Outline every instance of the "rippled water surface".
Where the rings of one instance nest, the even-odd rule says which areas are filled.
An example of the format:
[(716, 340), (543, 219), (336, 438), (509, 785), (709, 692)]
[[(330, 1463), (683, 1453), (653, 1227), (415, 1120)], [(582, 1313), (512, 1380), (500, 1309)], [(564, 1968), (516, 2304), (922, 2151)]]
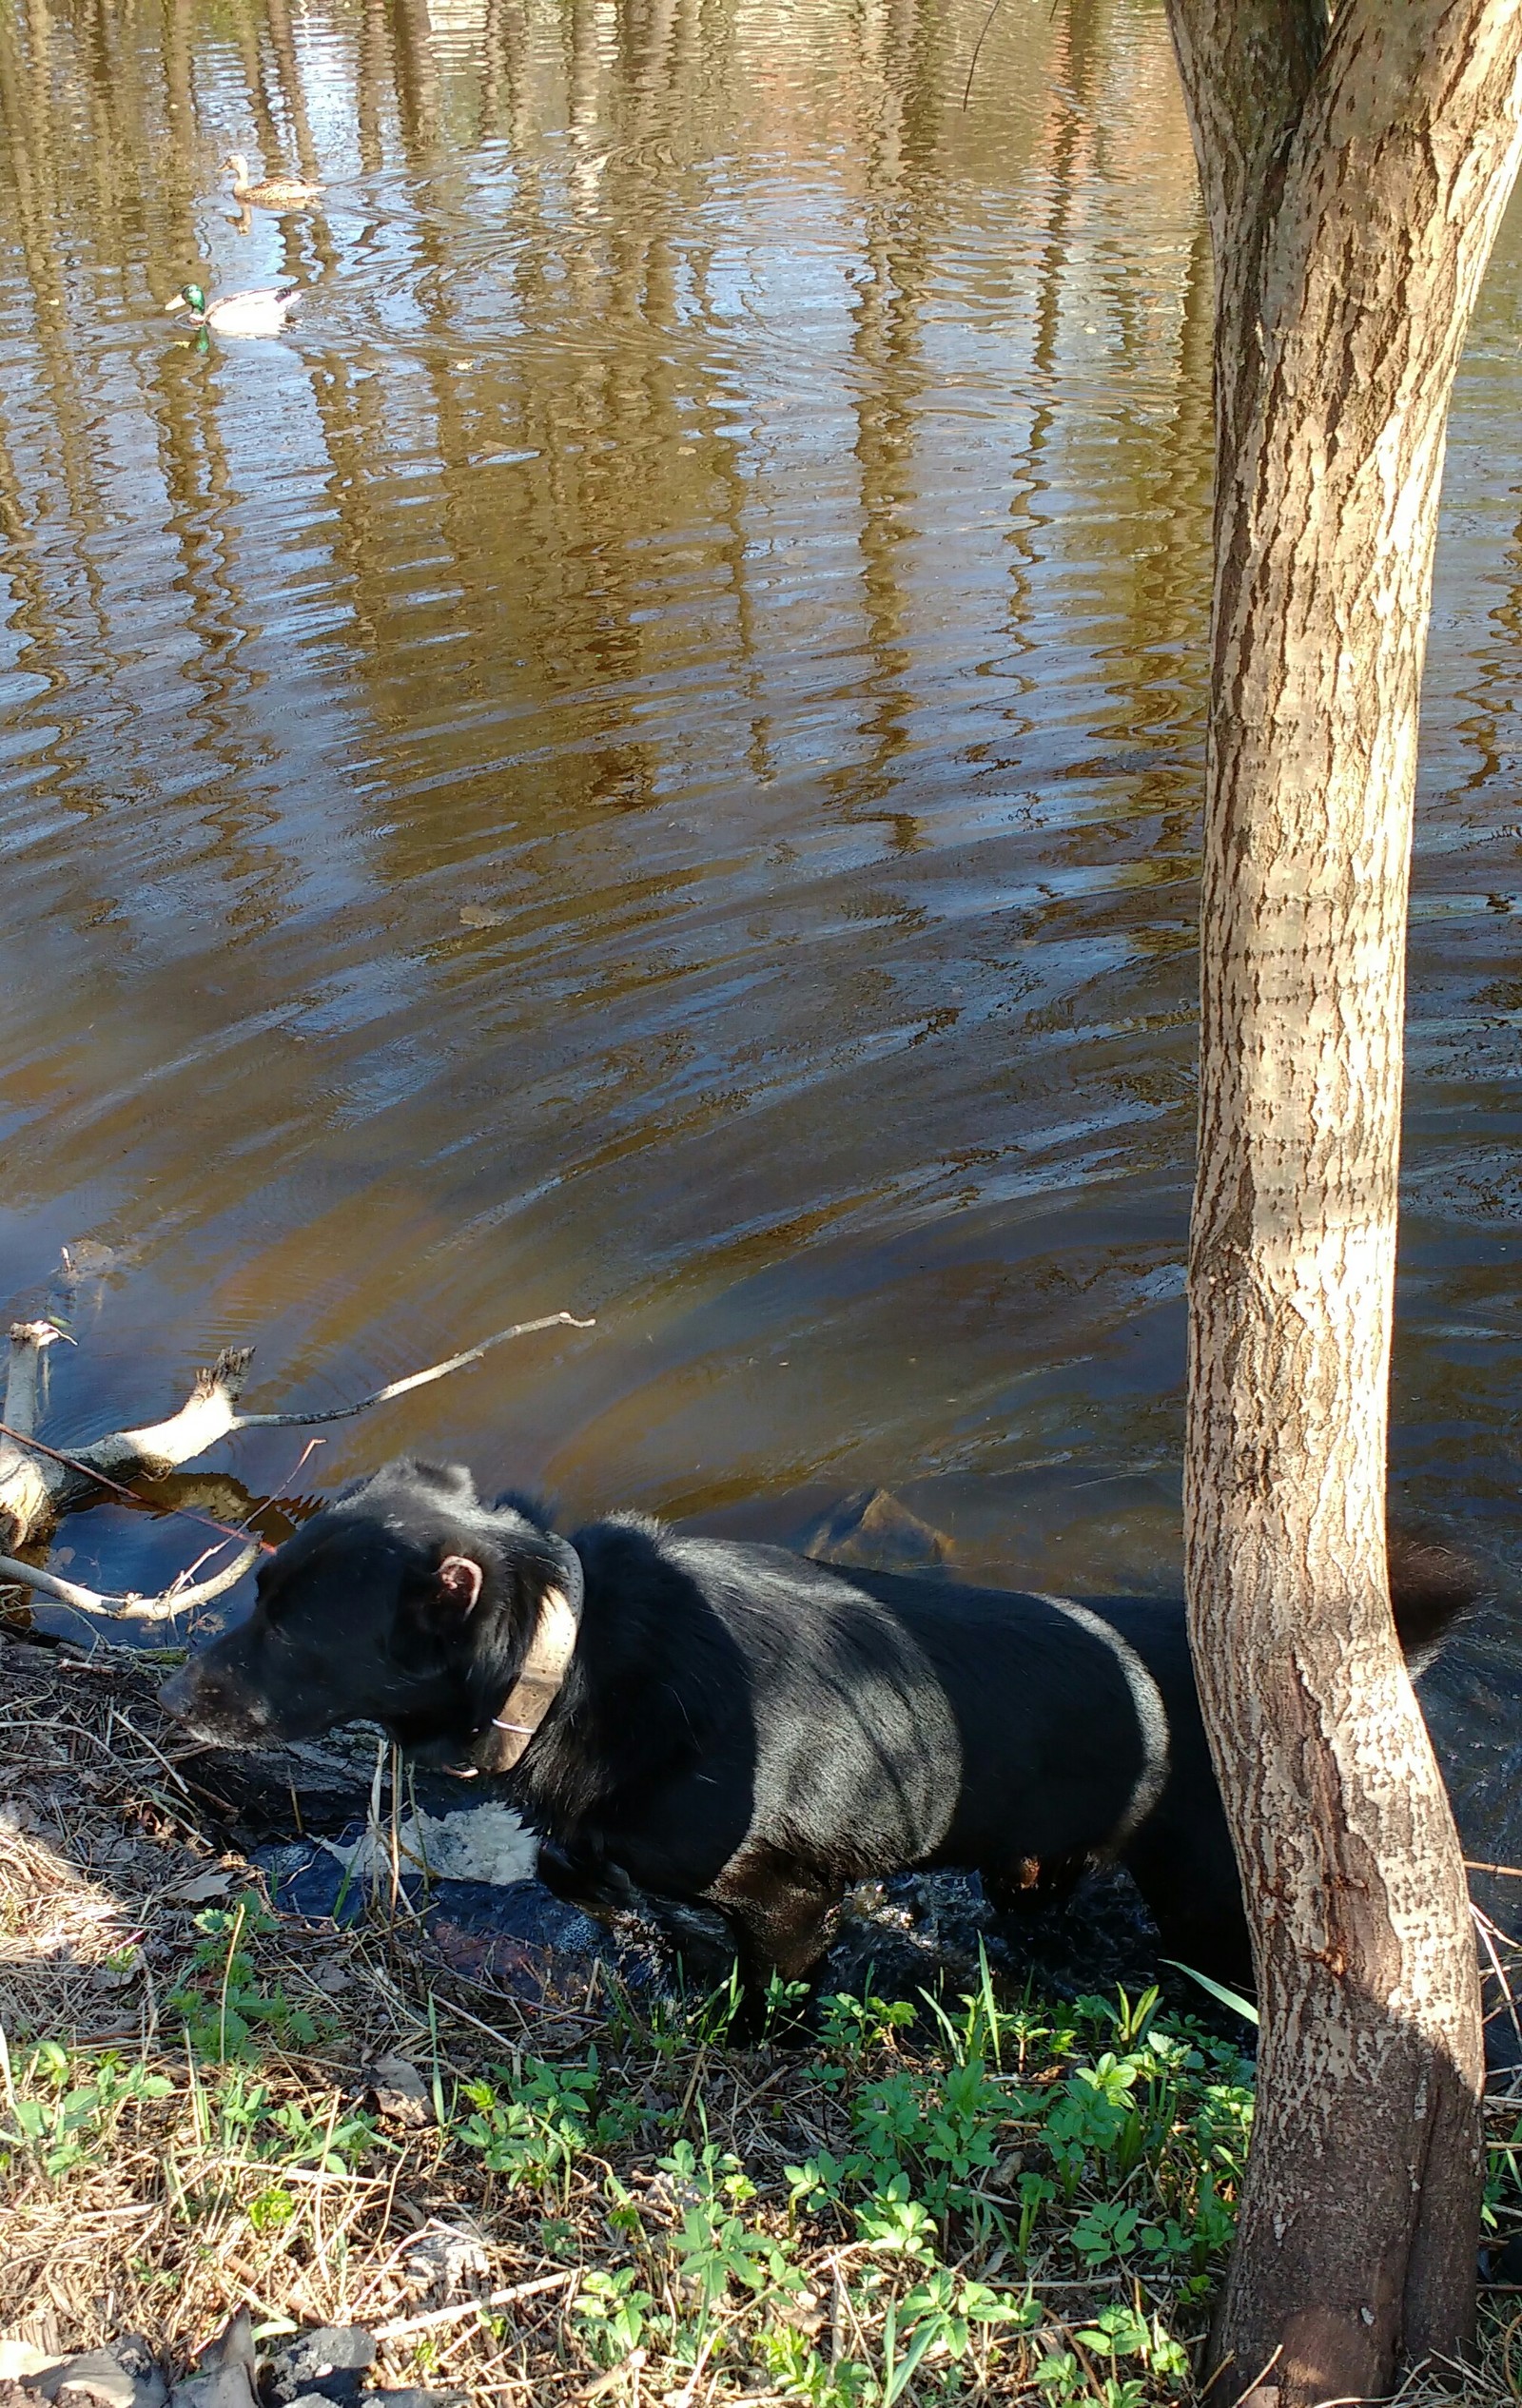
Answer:
[[(257, 1341), (257, 1405), (334, 1404), (523, 1316), (569, 1306), (596, 1330), (523, 1345), (330, 1436), (296, 1485), (313, 1492), (403, 1444), (467, 1456), (486, 1481), (543, 1484), (570, 1513), (632, 1503), (773, 1532), (842, 1488), (883, 1482), (954, 1536), (964, 1563), (1093, 1587), (1174, 1563), (1192, 1096), (1195, 888), (1208, 527), (1207, 260), (1161, 10), (1138, 0), (1005, 1), (966, 86), (983, 0), (0, 0), (0, 801), (5, 879), (3, 1291), (35, 1307), (65, 1244), (109, 1247), (70, 1295), (77, 1353), (55, 1350), (51, 1427), (61, 1442), (164, 1411), (220, 1344)], [(1482, 302), (1454, 411), (1429, 689), (1414, 936), (1395, 1460), (1413, 1494), (1513, 1531), (1522, 820), (1515, 709), (1522, 620), (1522, 221), (1512, 215)], [(304, 305), (281, 341), (198, 340), (161, 305), (191, 275), (214, 291), (297, 278)], [(186, 1552), (176, 1526), (107, 1507), (68, 1525), (76, 1576), (155, 1584)], [(218, 169), (226, 151), (325, 183), (318, 209), (239, 216)], [(231, 1467), (257, 1491), (291, 1479), (301, 1441), (284, 1431), (241, 1442)]]

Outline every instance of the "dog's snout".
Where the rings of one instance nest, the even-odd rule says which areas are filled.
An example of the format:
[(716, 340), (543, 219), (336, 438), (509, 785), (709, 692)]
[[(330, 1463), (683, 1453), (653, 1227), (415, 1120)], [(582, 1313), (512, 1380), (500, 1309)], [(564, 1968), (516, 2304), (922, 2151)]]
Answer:
[(192, 1711), (195, 1693), (195, 1684), (188, 1665), (169, 1677), (159, 1689), (157, 1701), (162, 1711), (172, 1719), (185, 1720)]
[(266, 1700), (225, 1666), (194, 1659), (162, 1684), (157, 1700), (166, 1715), (191, 1732), (216, 1744), (245, 1745), (258, 1742), (271, 1731), (274, 1719)]

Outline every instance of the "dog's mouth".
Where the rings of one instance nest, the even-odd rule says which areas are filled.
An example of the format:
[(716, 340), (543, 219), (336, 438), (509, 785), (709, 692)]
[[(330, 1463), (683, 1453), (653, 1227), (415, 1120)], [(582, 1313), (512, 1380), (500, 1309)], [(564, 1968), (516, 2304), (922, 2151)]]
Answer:
[(206, 1719), (179, 1721), (177, 1728), (193, 1752), (198, 1749), (214, 1750), (229, 1753), (257, 1753), (272, 1744), (268, 1734), (252, 1735), (239, 1728), (218, 1724)]
[(258, 1700), (234, 1702), (210, 1697), (182, 1672), (164, 1683), (158, 1694), (159, 1706), (187, 1738), (204, 1746), (239, 1749), (252, 1749), (283, 1743), (283, 1736), (278, 1728), (274, 1713)]
[(425, 1737), (409, 1737), (398, 1730), (391, 1735), (410, 1764), (422, 1769), (439, 1772), (462, 1778), (478, 1778), (481, 1768), (470, 1759), (469, 1740), (455, 1734)]
[(190, 1743), (204, 1747), (250, 1752), (287, 1744), (281, 1734), (263, 1721), (251, 1719), (222, 1718), (213, 1713), (193, 1713), (174, 1718), (178, 1733)]

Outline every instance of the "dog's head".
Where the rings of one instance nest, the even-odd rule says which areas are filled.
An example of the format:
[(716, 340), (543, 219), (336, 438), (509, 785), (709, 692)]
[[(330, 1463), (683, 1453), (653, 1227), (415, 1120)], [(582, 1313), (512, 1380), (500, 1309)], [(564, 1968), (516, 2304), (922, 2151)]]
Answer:
[(401, 1458), (386, 1466), (317, 1515), (265, 1561), (250, 1618), (191, 1659), (160, 1691), (166, 1711), (218, 1744), (257, 1745), (310, 1738), (346, 1721), (375, 1721), (415, 1757), (458, 1769), (504, 1770), (517, 1760), (555, 1697), (572, 1649), (582, 1595), (581, 1567), (573, 1548), (514, 1505), (482, 1505), (468, 1470)]

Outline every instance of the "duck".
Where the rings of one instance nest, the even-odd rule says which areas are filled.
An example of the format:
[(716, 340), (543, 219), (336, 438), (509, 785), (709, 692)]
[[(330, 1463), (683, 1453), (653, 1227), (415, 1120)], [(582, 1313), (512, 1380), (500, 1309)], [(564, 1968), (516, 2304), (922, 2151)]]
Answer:
[(233, 176), (232, 195), (239, 203), (279, 210), (295, 209), (308, 204), (321, 197), (325, 188), (322, 184), (297, 178), (269, 177), (260, 181), (250, 181), (248, 162), (243, 153), (230, 153), (223, 163), (223, 170)]
[(290, 313), (296, 307), (302, 289), (296, 282), (272, 288), (244, 290), (222, 298), (208, 304), (203, 288), (196, 282), (186, 283), (166, 306), (170, 313), (187, 313), (195, 325), (209, 327), (222, 334), (242, 337), (280, 335)]

